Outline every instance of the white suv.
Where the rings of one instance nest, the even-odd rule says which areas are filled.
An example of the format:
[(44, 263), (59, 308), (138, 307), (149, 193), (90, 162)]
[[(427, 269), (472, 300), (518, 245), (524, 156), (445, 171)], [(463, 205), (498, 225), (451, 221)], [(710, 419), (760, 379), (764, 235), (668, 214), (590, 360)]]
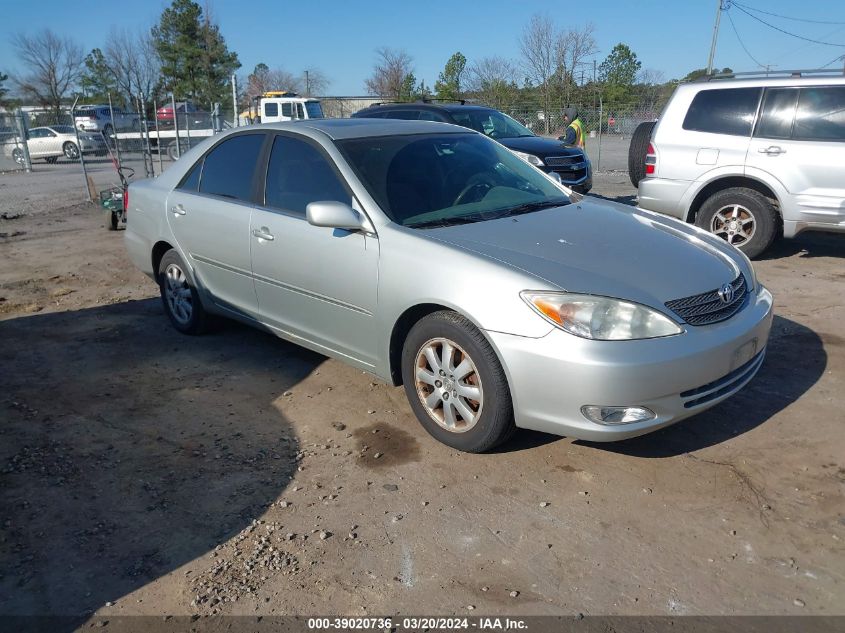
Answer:
[(647, 151), (645, 178), (639, 182), (638, 206), (680, 218), (722, 237), (752, 258), (762, 253), (779, 234), (790, 238), (805, 230), (845, 231), (845, 76), (802, 76), (795, 74), (787, 78), (715, 79), (679, 85), (654, 128)]

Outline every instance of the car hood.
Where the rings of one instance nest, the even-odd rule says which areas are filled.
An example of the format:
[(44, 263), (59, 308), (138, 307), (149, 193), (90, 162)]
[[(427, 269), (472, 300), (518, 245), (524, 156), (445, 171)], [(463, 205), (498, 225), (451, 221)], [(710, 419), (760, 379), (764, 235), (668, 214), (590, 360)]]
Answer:
[(513, 217), (428, 230), (431, 237), (521, 270), (537, 278), (537, 287), (528, 289), (548, 289), (552, 287), (571, 292), (622, 298), (665, 310), (664, 302), (714, 290), (736, 278), (742, 270), (741, 258), (730, 251), (731, 247), (702, 237), (695, 229), (651, 213), (619, 204), (588, 197), (577, 203)]
[(551, 155), (558, 156), (583, 155), (582, 149), (565, 145), (558, 140), (536, 136), (531, 137), (519, 137), (496, 139), (502, 144), (510, 149), (526, 153), (530, 153), (538, 155), (542, 157)]

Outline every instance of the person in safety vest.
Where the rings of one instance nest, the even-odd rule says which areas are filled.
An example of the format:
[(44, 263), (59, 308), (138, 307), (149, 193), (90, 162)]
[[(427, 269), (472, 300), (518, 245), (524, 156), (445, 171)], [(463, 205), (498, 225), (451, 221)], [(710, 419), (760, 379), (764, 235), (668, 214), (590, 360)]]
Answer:
[(585, 150), (585, 138), (583, 125), (578, 116), (578, 112), (576, 108), (565, 108), (563, 115), (564, 125), (567, 125), (565, 135), (558, 138), (565, 144), (575, 146)]

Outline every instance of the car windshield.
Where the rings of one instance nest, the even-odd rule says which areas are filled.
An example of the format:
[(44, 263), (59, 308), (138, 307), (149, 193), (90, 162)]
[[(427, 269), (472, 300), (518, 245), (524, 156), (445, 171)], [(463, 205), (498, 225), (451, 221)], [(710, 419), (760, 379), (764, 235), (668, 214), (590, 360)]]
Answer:
[(564, 192), (539, 171), (530, 166), (504, 147), (477, 134), (461, 133), (370, 137), (335, 141), (369, 192), (392, 221), (415, 229), (481, 221), (525, 213), (570, 203)]
[(454, 110), (450, 113), (457, 124), (482, 133), (495, 139), (535, 136), (529, 129), (503, 113), (490, 109), (469, 109), (465, 110)]
[(324, 115), (321, 106), (320, 102), (316, 101), (305, 101), (305, 107), (309, 119), (313, 119), (324, 118)]
[(52, 129), (54, 132), (62, 134), (74, 134), (74, 128), (71, 126), (58, 125), (60, 126), (53, 126)]

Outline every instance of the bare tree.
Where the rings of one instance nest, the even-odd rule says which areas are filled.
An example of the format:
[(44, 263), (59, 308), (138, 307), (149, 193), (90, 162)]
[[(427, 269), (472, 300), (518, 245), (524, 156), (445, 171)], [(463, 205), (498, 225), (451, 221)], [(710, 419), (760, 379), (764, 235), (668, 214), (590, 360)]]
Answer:
[(497, 109), (508, 109), (516, 99), (518, 92), (517, 82), (519, 74), (516, 64), (504, 58), (494, 56), (480, 59), (472, 63), (467, 70), (466, 89), (486, 104)]
[(139, 99), (147, 103), (158, 89), (160, 80), (160, 64), (149, 29), (142, 29), (134, 33), (126, 29), (118, 29), (112, 28), (106, 40), (104, 56), (118, 86), (130, 101)]
[(303, 73), (303, 78), (302, 83), (305, 90), (305, 95), (309, 97), (313, 95), (325, 95), (330, 84), (328, 77), (318, 68), (307, 68)]
[(301, 80), (283, 69), (270, 69), (265, 63), (259, 63), (251, 74), (247, 78), (246, 96), (251, 100), (269, 91), (286, 91), (301, 92)]
[(404, 50), (396, 50), (385, 47), (376, 49), (377, 59), (372, 76), (365, 80), (366, 89), (370, 95), (389, 97), (398, 100), (401, 96), (407, 80), (413, 73), (412, 59)]
[(525, 71), (528, 79), (535, 85), (539, 87), (541, 99), (541, 105), (544, 112), (545, 132), (549, 133), (550, 112), (552, 105), (555, 76), (559, 69), (560, 53), (560, 47), (558, 43), (559, 35), (549, 15), (545, 14), (535, 14), (524, 28), (519, 40)]
[(563, 67), (570, 77), (564, 77), (564, 102), (570, 106), (571, 88), (577, 81), (578, 68), (583, 65), (586, 59), (598, 53), (598, 47), (594, 37), (595, 27), (593, 23), (588, 23), (580, 29), (570, 29), (558, 37), (558, 54)]
[(56, 117), (60, 115), (62, 101), (75, 85), (82, 72), (84, 55), (81, 47), (69, 37), (61, 37), (47, 28), (32, 36), (20, 33), (14, 37), (12, 43), (27, 70), (25, 74), (14, 77), (14, 81), (22, 96), (34, 99), (42, 106), (52, 108)]
[(666, 80), (663, 72), (655, 69), (645, 69), (639, 72), (637, 79), (638, 86), (641, 91), (641, 104), (650, 112), (658, 111), (658, 107), (666, 91)]

